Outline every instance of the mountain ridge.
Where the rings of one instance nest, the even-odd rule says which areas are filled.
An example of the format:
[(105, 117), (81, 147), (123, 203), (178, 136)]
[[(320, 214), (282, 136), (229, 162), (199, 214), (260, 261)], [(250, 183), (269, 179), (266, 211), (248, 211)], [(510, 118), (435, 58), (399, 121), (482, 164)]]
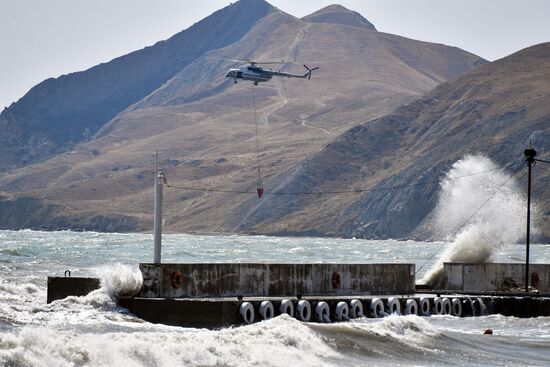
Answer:
[[(49, 78), (35, 86), (19, 100), (0, 112), (0, 126), (4, 132), (0, 137), (0, 169), (6, 169), (14, 165), (18, 166), (42, 160), (57, 153), (65, 151), (81, 141), (88, 139), (119, 112), (142, 98), (159, 87), (182, 68), (207, 51), (234, 43), (247, 33), (252, 25), (275, 8), (263, 0), (243, 0), (217, 11), (208, 17), (166, 40), (95, 66), (84, 71), (67, 74), (56, 78)], [(209, 38), (201, 36), (206, 33), (210, 34)], [(186, 49), (183, 54), (178, 49)], [(78, 86), (87, 85), (83, 88)]]
[(359, 27), (363, 27), (370, 30), (376, 31), (375, 26), (367, 19), (357, 12), (348, 9), (339, 4), (332, 4), (302, 18), (301, 19), (308, 22), (319, 23), (335, 23), (350, 26)]
[[(540, 159), (547, 159), (550, 152), (550, 91), (543, 81), (550, 77), (550, 42), (530, 47), (500, 60), (482, 66), (454, 80), (443, 83), (419, 99), (403, 106), (386, 116), (352, 128), (302, 165), (285, 185), (278, 188), (282, 191), (291, 192), (307, 186), (312, 191), (326, 191), (351, 190), (350, 195), (338, 197), (322, 207), (299, 197), (290, 206), (277, 197), (257, 208), (250, 217), (258, 220), (240, 223), (239, 228), (260, 233), (284, 234), (289, 226), (295, 234), (318, 233), (320, 228), (334, 236), (378, 238), (425, 238), (430, 236), (428, 218), (438, 199), (438, 185), (416, 185), (425, 182), (438, 182), (454, 162), (468, 154), (483, 153), (502, 165), (515, 170), (523, 167), (523, 151), (531, 142), (539, 152)], [(541, 229), (540, 240), (550, 240), (550, 198), (542, 190), (550, 184), (549, 171), (539, 170), (533, 191), (541, 213), (536, 224)], [(371, 192), (353, 194), (354, 188), (362, 189), (366, 186), (372, 188)], [(387, 187), (404, 187), (396, 191), (382, 189)]]
[[(51, 229), (122, 230), (145, 230), (152, 226), (152, 151), (160, 150), (160, 164), (165, 170), (171, 186), (165, 192), (166, 229), (170, 231), (227, 232), (236, 231), (255, 232), (258, 213), (256, 207), (266, 205), (254, 196), (230, 195), (215, 190), (254, 192), (257, 176), (256, 161), (260, 161), (266, 190), (285, 185), (310, 158), (355, 125), (384, 116), (404, 103), (410, 103), (443, 81), (454, 78), (485, 63), (483, 59), (457, 48), (414, 40), (336, 22), (307, 22), (270, 7), (237, 42), (207, 52), (195, 58), (145, 97), (121, 110), (88, 140), (75, 145), (71, 151), (13, 171), (0, 179), (0, 188), (4, 193), (3, 204), (11, 214), (19, 204), (20, 214), (8, 221), (10, 228), (23, 228), (32, 224)], [(227, 69), (235, 65), (225, 60), (245, 57), (258, 60), (275, 59), (310, 62), (321, 67), (310, 80), (276, 78), (254, 89), (261, 151), (257, 157), (251, 82), (235, 84), (224, 76)], [(37, 204), (31, 199), (37, 199), (47, 208), (51, 208), (52, 217), (34, 220)], [(281, 70), (300, 72), (298, 64), (281, 64)], [(287, 232), (306, 233), (299, 225), (288, 223)], [(178, 186), (212, 189), (212, 192), (179, 190)], [(338, 169), (326, 166), (327, 173)], [(257, 0), (249, 0), (256, 4), (264, 4)]]

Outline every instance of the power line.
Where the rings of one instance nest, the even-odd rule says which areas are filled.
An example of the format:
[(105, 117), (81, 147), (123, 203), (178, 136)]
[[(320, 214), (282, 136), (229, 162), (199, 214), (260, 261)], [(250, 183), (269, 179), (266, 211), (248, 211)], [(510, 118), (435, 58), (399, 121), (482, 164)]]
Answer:
[[(502, 185), (498, 187), (496, 191), (487, 198), (476, 211), (471, 214), (467, 219), (450, 237), (455, 237), (473, 218), (501, 189), (519, 172), (522, 167), (520, 166)], [(416, 274), (424, 268), (426, 264), (432, 260), (443, 248), (444, 244), (441, 244), (437, 250), (425, 261), (415, 273)], [(526, 174), (524, 173), (520, 178)]]
[[(353, 194), (377, 191), (384, 191), (407, 188), (411, 187), (428, 185), (442, 183), (440, 182), (452, 181), (504, 169), (514, 164), (514, 162), (506, 166), (469, 174), (461, 176), (417, 183), (378, 188), (375, 188), (376, 184), (364, 189), (330, 191), (293, 192), (265, 192), (264, 195), (281, 196), (306, 196), (310, 195), (313, 196), (332, 195)], [(254, 191), (215, 189), (173, 185), (167, 184), (166, 187), (190, 191), (221, 193), (244, 194), (256, 194)]]

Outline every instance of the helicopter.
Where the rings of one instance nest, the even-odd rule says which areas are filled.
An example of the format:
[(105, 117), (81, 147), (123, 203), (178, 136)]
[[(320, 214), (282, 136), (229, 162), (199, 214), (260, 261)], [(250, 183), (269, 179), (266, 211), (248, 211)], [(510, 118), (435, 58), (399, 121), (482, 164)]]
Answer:
[(261, 82), (266, 82), (272, 79), (273, 76), (278, 76), (292, 78), (296, 78), (311, 79), (312, 72), (320, 68), (319, 67), (311, 68), (303, 64), (307, 71), (303, 74), (296, 74), (277, 71), (270, 69), (266, 69), (257, 65), (267, 65), (288, 63), (286, 61), (268, 62), (259, 62), (247, 60), (230, 60), (236, 62), (246, 62), (247, 64), (239, 67), (230, 69), (225, 77), (234, 79), (234, 83), (236, 84), (238, 79), (253, 81), (256, 87)]

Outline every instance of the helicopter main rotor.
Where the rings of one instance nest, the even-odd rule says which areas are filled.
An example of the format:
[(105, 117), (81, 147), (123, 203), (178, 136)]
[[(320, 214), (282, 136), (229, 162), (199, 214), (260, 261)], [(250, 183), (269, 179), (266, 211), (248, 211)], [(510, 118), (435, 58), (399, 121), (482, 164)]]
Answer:
[(289, 64), (289, 63), (293, 64), (294, 63), (286, 60), (268, 61), (257, 61), (246, 59), (238, 60), (240, 59), (224, 59), (224, 60), (241, 63), (245, 63), (251, 65), (251, 66), (258, 65), (268, 65), (285, 64)]

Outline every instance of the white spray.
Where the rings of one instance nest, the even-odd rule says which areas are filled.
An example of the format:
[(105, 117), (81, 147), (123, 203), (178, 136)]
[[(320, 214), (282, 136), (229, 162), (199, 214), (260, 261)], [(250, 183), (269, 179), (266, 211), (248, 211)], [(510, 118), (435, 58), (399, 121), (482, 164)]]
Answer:
[(142, 283), (142, 276), (139, 269), (125, 265), (112, 265), (99, 267), (95, 269), (95, 273), (100, 277), (102, 286), (101, 291), (111, 297), (118, 296), (131, 296), (136, 294), (140, 290)]
[[(515, 179), (510, 179), (511, 173), (503, 169), (475, 175), (477, 173), (499, 168), (489, 158), (479, 155), (474, 156), (468, 155), (454, 164), (442, 183), (439, 201), (432, 216), (434, 233), (453, 242), (444, 252), (437, 263), (424, 277), (423, 282), (433, 286), (441, 280), (444, 262), (456, 262), (479, 263), (490, 261), (503, 245), (516, 242), (524, 234), (526, 205), (524, 196)], [(456, 177), (471, 175), (473, 176), (452, 180)]]

